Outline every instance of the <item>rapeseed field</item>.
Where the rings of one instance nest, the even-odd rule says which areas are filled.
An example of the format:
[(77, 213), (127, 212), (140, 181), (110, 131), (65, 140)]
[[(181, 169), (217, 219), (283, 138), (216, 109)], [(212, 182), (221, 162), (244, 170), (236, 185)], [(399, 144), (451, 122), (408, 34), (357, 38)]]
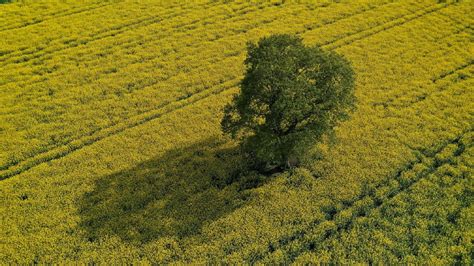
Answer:
[[(450, 1), (420, 0), (261, 1), (69, 0), (16, 0), (0, 4), (0, 264), (61, 263), (73, 262), (86, 263), (202, 264), (207, 263), (366, 263), (473, 264), (474, 242), (474, 49), (473, 40), (474, 4), (472, 0)], [(352, 63), (356, 76), (357, 109), (350, 118), (336, 128), (336, 138), (313, 146), (315, 156), (302, 167), (269, 176), (254, 174), (239, 177), (236, 173), (242, 163), (237, 144), (221, 133), (220, 123), (224, 107), (238, 91), (245, 67), (246, 44), (275, 33), (297, 34), (309, 45), (317, 44), (342, 55)]]

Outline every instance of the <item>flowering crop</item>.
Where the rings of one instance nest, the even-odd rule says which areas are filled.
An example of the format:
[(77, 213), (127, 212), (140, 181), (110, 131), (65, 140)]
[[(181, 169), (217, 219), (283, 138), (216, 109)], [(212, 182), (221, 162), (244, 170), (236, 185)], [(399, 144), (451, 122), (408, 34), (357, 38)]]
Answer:
[[(472, 1), (415, 1), (403, 0), (321, 1), (175, 1), (136, 0), (34, 1), (27, 0), (0, 5), (0, 235), (1, 242), (0, 263), (58, 262), (227, 263), (257, 262), (272, 263), (334, 262), (344, 264), (361, 262), (400, 263), (472, 264), (473, 238), (473, 128), (474, 122)], [(237, 91), (243, 73), (246, 43), (274, 33), (298, 33), (306, 44), (317, 44), (342, 54), (352, 62), (356, 75), (357, 112), (336, 129), (337, 141), (314, 146), (317, 156), (303, 168), (264, 179), (258, 176), (234, 177), (241, 159), (234, 143), (222, 136), (219, 125), (223, 107)]]

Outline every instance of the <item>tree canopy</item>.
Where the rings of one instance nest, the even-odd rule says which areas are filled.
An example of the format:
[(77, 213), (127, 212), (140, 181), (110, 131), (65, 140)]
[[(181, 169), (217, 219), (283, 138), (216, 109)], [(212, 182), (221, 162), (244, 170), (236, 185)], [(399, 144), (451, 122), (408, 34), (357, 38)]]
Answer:
[(298, 164), (301, 158), (315, 142), (319, 142), (324, 134), (332, 133), (335, 126), (341, 121), (348, 118), (350, 112), (355, 108), (354, 85), (354, 73), (348, 60), (333, 51), (326, 51), (317, 46), (305, 46), (300, 37), (284, 34), (280, 34), (263, 38), (256, 44), (248, 43), (248, 53), (245, 61), (246, 67), (246, 72), (241, 84), (241, 90), (224, 109), (224, 116), (221, 123), (223, 131), (242, 143), (242, 149), (257, 169), (265, 171), (277, 168), (293, 167)]

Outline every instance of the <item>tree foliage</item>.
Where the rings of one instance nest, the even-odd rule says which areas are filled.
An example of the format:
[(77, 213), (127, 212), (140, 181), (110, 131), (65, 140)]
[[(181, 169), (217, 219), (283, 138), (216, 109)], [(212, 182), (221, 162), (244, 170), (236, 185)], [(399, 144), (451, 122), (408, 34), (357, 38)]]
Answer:
[[(2, 67), (0, 106), (0, 175), (18, 174), (0, 182), (0, 264), (139, 264), (386, 264), (473, 265), (474, 176), (473, 77), (471, 24), (472, 0), (437, 4), (432, 1), (321, 1), (287, 1), (277, 7), (270, 1), (198, 1), (45, 1), (23, 0), (1, 5), (0, 59)], [(221, 136), (221, 110), (240, 89), (235, 87), (245, 71), (244, 61), (248, 42), (275, 32), (296, 32), (308, 43), (322, 43), (324, 49), (334, 49), (349, 59), (357, 73), (357, 112), (337, 128), (338, 140), (331, 149), (321, 149), (321, 160), (311, 162), (268, 179), (255, 173), (237, 175), (242, 159), (234, 143)], [(439, 19), (441, 14), (457, 20)]]
[(245, 76), (241, 83), (241, 93), (235, 96), (232, 102), (225, 107), (225, 113), (221, 124), (224, 132), (241, 141), (243, 150), (259, 170), (268, 170), (280, 167), (290, 167), (296, 165), (313, 142), (319, 141), (324, 134), (330, 133), (339, 122), (347, 118), (355, 103), (354, 90), (354, 73), (348, 61), (342, 56), (330, 51), (326, 51), (317, 46), (305, 46), (300, 37), (283, 34), (263, 38), (256, 44), (248, 43), (248, 54), (245, 62), (247, 69)]

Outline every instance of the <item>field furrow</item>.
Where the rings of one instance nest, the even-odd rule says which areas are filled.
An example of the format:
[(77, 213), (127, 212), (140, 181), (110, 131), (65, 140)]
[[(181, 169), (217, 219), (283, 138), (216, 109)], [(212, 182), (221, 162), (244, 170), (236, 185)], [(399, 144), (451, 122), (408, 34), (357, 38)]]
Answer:
[(337, 42), (337, 40), (332, 41), (322, 44), (334, 49), (354, 42), (362, 40), (380, 32), (388, 30), (392, 28), (397, 27), (409, 22), (423, 17), (427, 15), (438, 11), (448, 7), (449, 6), (455, 3), (446, 4), (438, 5), (421, 10), (410, 15), (404, 16), (399, 19), (396, 19), (381, 25), (377, 27), (374, 27), (368, 30), (365, 30), (350, 34), (350, 37), (346, 38), (341, 42)]
[(99, 9), (103, 7), (115, 4), (115, 2), (111, 3), (108, 0), (104, 3), (100, 3), (95, 5), (93, 4), (89, 6), (81, 6), (78, 8), (67, 9), (63, 11), (51, 13), (51, 14), (44, 15), (40, 17), (36, 17), (29, 21), (23, 22), (25, 21), (15, 23), (15, 21), (9, 21), (9, 25), (4, 27), (0, 27), (0, 32), (8, 31), (11, 30), (15, 30), (23, 28), (50, 20), (65, 17), (72, 15), (76, 15), (93, 10)]
[[(342, 239), (347, 242), (347, 236), (357, 234), (368, 236), (363, 227), (375, 223), (387, 231), (383, 233), (384, 239), (372, 232), (375, 241), (381, 243), (388, 238), (396, 239), (401, 242), (406, 241), (413, 253), (424, 257), (424, 246), (428, 245), (439, 252), (438, 246), (441, 238), (451, 233), (448, 229), (443, 233), (439, 232), (440, 236), (433, 236), (427, 241), (427, 237), (421, 235), (423, 230), (430, 231), (430, 229), (420, 224), (423, 218), (429, 220), (433, 223), (431, 226), (439, 225), (455, 227), (459, 218), (455, 216), (458, 211), (467, 210), (465, 203), (469, 204), (468, 199), (464, 198), (463, 192), (453, 193), (458, 204), (453, 205), (454, 201), (437, 202), (433, 198), (429, 199), (431, 193), (438, 193), (440, 197), (454, 197), (439, 190), (441, 184), (445, 190), (456, 190), (456, 186), (465, 186), (465, 191), (469, 193), (468, 171), (456, 171), (456, 168), (464, 164), (462, 161), (472, 152), (472, 140), (465, 139), (463, 144), (460, 138), (455, 141), (444, 146), (444, 149), (435, 154), (431, 153), (432, 157), (422, 159), (428, 164), (423, 166), (424, 172), (418, 173), (414, 171), (406, 172), (398, 177), (399, 187), (391, 187), (386, 190), (382, 201), (380, 197), (383, 193), (373, 192), (379, 196), (366, 201), (362, 211), (353, 216), (350, 220), (338, 225), (334, 230), (327, 234), (322, 242), (306, 246), (305, 254), (312, 253), (321, 254), (326, 249), (341, 248), (336, 243)], [(445, 204), (444, 208), (448, 209), (455, 207), (455, 213), (449, 213), (444, 217), (435, 217), (440, 214), (435, 212), (427, 213), (426, 206), (420, 206), (418, 201), (421, 199), (430, 201), (435, 204)], [(407, 230), (407, 235), (396, 236), (396, 232), (391, 232), (394, 228), (406, 222), (412, 223), (415, 228)], [(401, 213), (399, 207), (406, 204), (411, 205), (409, 211)], [(386, 247), (400, 253), (401, 249), (387, 243)], [(455, 261), (462, 262), (462, 251)], [(403, 216), (409, 216), (408, 220), (402, 220)], [(354, 250), (366, 248), (354, 246)], [(297, 252), (297, 256), (303, 257), (301, 252)], [(420, 191), (424, 191), (428, 195), (424, 195)], [(423, 199), (422, 196), (429, 196)]]
[[(143, 86), (141, 87), (140, 87), (136, 90), (133, 91), (134, 93), (143, 89), (149, 88), (150, 87), (158, 82), (159, 81), (155, 80), (152, 84), (143, 84), (143, 82), (137, 82)], [(220, 84), (224, 82), (228, 82), (228, 80), (231, 80), (236, 78), (240, 76), (238, 75), (234, 75), (236, 76), (231, 76), (231, 78), (220, 81), (216, 84), (215, 85), (219, 86)], [(243, 50), (239, 50), (234, 56), (231, 57), (239, 58), (243, 55), (242, 54)], [(153, 108), (146, 110), (142, 111), (144, 112), (137, 114), (139, 115), (146, 112), (151, 111), (152, 111), (157, 107), (153, 106)], [(197, 84), (191, 84), (187, 85), (182, 85), (182, 87), (189, 87), (199, 85)], [(181, 59), (188, 64), (189, 64), (189, 60), (186, 58)], [(232, 58), (230, 58), (231, 60), (227, 59), (228, 60), (226, 61), (230, 63), (229, 67), (232, 64)], [(201, 58), (197, 58), (196, 61), (201, 63), (202, 64)], [(201, 72), (200, 68), (196, 68), (196, 72)], [(210, 51), (216, 48), (210, 47)], [(197, 47), (197, 51), (198, 51), (202, 48)], [(159, 82), (162, 82), (167, 80), (160, 80)], [(275, 26), (269, 25), (270, 28)], [(190, 96), (187, 92), (186, 94), (188, 94), (186, 97)], [(95, 106), (97, 101), (95, 101), (94, 104)], [(169, 77), (173, 79), (173, 76)], [(237, 74), (240, 72), (239, 70)], [(212, 58), (209, 59), (213, 60)], [(215, 63), (219, 63), (219, 60), (218, 62)], [(199, 67), (198, 64), (197, 67)]]
[[(50, 150), (39, 153), (39, 158), (35, 158), (36, 155), (31, 156), (28, 161), (12, 163), (2, 166), (3, 169), (8, 169), (6, 173), (2, 173), (2, 178), (7, 178), (22, 172), (20, 169), (28, 169), (35, 165), (61, 157), (70, 152), (74, 151), (83, 146), (92, 144), (95, 141), (91, 141), (91, 136), (96, 135), (93, 139), (96, 141), (100, 140), (107, 136), (120, 132), (127, 128), (133, 127), (142, 123), (137, 121), (147, 121), (156, 117), (160, 117), (155, 114), (160, 113), (163, 106), (167, 106), (173, 102), (169, 102), (160, 105), (158, 109), (153, 108), (142, 112), (133, 117), (129, 118), (127, 122), (123, 123), (115, 124), (102, 128), (96, 130), (84, 136), (84, 139), (74, 139), (65, 143), (64, 146), (56, 150)], [(215, 86), (222, 86), (222, 83), (226, 83), (231, 82), (235, 84), (236, 80), (240, 76), (234, 76), (227, 80), (224, 80)], [(352, 34), (357, 34), (358, 32), (355, 33), (342, 35), (338, 38), (342, 39), (347, 38), (351, 38)], [(17, 165), (23, 165), (25, 166), (12, 169), (9, 168)], [(71, 142), (74, 148), (67, 147)], [(148, 85), (148, 84), (141, 88), (145, 88), (154, 84)], [(184, 98), (185, 99), (194, 94), (191, 94)], [(237, 56), (241, 56), (241, 50)], [(209, 90), (213, 90), (212, 86)], [(109, 131), (114, 133), (110, 134)], [(205, 90), (203, 92), (207, 94)], [(348, 43), (343, 45), (348, 45)]]
[[(351, 227), (353, 222), (357, 219), (368, 215), (396, 196), (406, 192), (415, 184), (435, 171), (447, 162), (443, 161), (439, 162), (434, 160), (435, 156), (443, 151), (443, 149), (454, 143), (458, 148), (454, 153), (458, 156), (464, 147), (459, 146), (459, 141), (464, 135), (460, 135), (455, 139), (451, 140), (429, 157), (422, 156), (418, 156), (417, 160), (411, 162), (400, 170), (396, 175), (385, 178), (382, 182), (363, 193), (354, 201), (345, 203), (342, 209), (327, 214), (328, 219), (314, 221), (306, 228), (292, 235), (282, 239), (276, 244), (272, 244), (272, 249), (283, 249), (290, 263), (294, 261), (302, 252), (316, 250), (328, 239)], [(290, 247), (285, 250), (285, 246)], [(418, 154), (422, 154), (421, 150)]]
[[(318, 1), (190, 1), (121, 0), (95, 1), (17, 0), (0, 4), (0, 260), (0, 264), (166, 264), (344, 264), (397, 264), (472, 265), (473, 230), (474, 82), (473, 8), (471, 0), (423, 1), (402, 0)], [(355, 86), (356, 108), (349, 118), (336, 126), (332, 137), (324, 135), (320, 142), (309, 145), (309, 152), (299, 166), (279, 172), (261, 174), (245, 167), (246, 159), (235, 141), (222, 134), (221, 122), (224, 107), (237, 94), (245, 69), (247, 43), (281, 32), (301, 36), (305, 45), (316, 45), (344, 56), (351, 64), (356, 75)]]
[[(171, 19), (177, 17), (185, 15), (187, 11), (178, 11), (170, 14), (169, 11), (163, 8), (162, 13), (158, 13), (154, 16), (140, 18), (120, 24), (111, 26), (110, 28), (102, 28), (93, 34), (76, 38), (64, 38), (62, 35), (60, 39), (49, 40), (51, 44), (57, 44), (54, 46), (50, 46), (46, 48), (42, 46), (36, 47), (28, 51), (22, 51), (19, 55), (12, 54), (1, 59), (3, 67), (9, 66), (11, 64), (15, 65), (16, 68), (18, 64), (22, 65), (26, 65), (30, 60), (39, 59), (50, 56), (53, 54), (74, 48), (79, 46), (86, 45), (91, 42), (119, 35), (131, 30), (136, 30), (137, 28), (149, 26), (149, 25), (162, 22), (167, 19)], [(213, 6), (205, 5), (199, 8), (210, 8)], [(184, 25), (177, 25), (178, 28)]]
[[(226, 22), (235, 23), (234, 18), (238, 21), (245, 21), (245, 17), (261, 10), (264, 6), (258, 8), (252, 7), (252, 12), (245, 10), (249, 6), (244, 6), (242, 10), (236, 10), (232, 16), (228, 16), (223, 13), (221, 14), (217, 13), (216, 16), (220, 16), (224, 15), (225, 19), (222, 21), (214, 19), (214, 16), (208, 17), (203, 21), (201, 21), (194, 19), (188, 24), (181, 24), (181, 26), (187, 28), (184, 32), (180, 32), (180, 27), (176, 27), (172, 23), (170, 31), (162, 31), (158, 32), (158, 35), (153, 36), (153, 34), (156, 29), (150, 27), (150, 37), (146, 36), (138, 36), (140, 39), (126, 37), (126, 39), (121, 39), (117, 40), (117, 35), (107, 43), (101, 45), (105, 46), (103, 50), (104, 55), (108, 55), (103, 60), (109, 59), (108, 56), (113, 56), (117, 51), (122, 53), (128, 49), (140, 48), (139, 52), (143, 53), (145, 57), (140, 59), (140, 61), (135, 61), (129, 62), (122, 60), (118, 63), (128, 63), (125, 65), (117, 65), (118, 69), (129, 66), (129, 64), (139, 63), (143, 63), (143, 61), (158, 58), (162, 55), (163, 52), (151, 55), (151, 57), (148, 49), (156, 49), (156, 46), (175, 42), (177, 37), (173, 34), (178, 34), (187, 37), (192, 36), (200, 40), (199, 42), (195, 42), (192, 44), (187, 44), (180, 47), (172, 48), (175, 53), (180, 51), (176, 49), (199, 45), (202, 45), (203, 42), (219, 40), (224, 37), (229, 37), (219, 31), (226, 25)], [(241, 33), (250, 29), (234, 29), (230, 26), (228, 30), (237, 33)], [(207, 33), (202, 31), (203, 26), (204, 27), (218, 36), (211, 36)], [(93, 47), (88, 50), (83, 51), (83, 48), (78, 52), (82, 53), (88, 53), (94, 51)], [(201, 36), (196, 36), (190, 35), (195, 32), (210, 39), (201, 39)], [(222, 28), (209, 27), (216, 24)], [(23, 86), (32, 85), (29, 83), (21, 83)], [(118, 46), (114, 45), (113, 48), (110, 43), (118, 43)], [(37, 80), (35, 83), (42, 82), (46, 80)], [(86, 64), (87, 61), (81, 61)], [(224, 8), (222, 11), (227, 12)], [(186, 42), (189, 40), (184, 40), (182, 41)]]

